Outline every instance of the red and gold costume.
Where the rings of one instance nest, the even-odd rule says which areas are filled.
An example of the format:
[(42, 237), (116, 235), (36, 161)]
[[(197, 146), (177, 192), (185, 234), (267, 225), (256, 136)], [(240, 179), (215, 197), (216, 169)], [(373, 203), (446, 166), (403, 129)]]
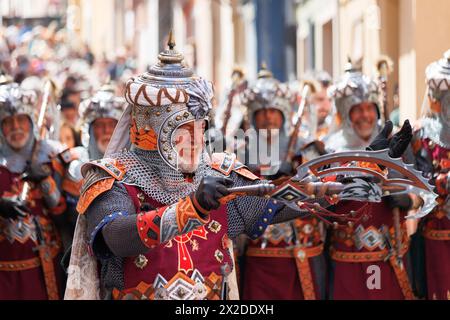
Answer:
[[(390, 300), (415, 299), (413, 294), (407, 272), (408, 265), (405, 256), (409, 248), (409, 241), (404, 223), (401, 228), (402, 242), (401, 248), (402, 265), (398, 264), (397, 258), (392, 249), (396, 247), (396, 240), (393, 223), (392, 211), (383, 200), (381, 204), (367, 203), (363, 204), (350, 201), (340, 203), (335, 207), (335, 212), (344, 214), (354, 211), (365, 216), (361, 222), (353, 225), (337, 227), (331, 231), (331, 240), (330, 255), (333, 262), (333, 273), (330, 291), (331, 299)], [(374, 276), (379, 276), (379, 286), (369, 287), (370, 277), (375, 271)], [(374, 269), (374, 265), (379, 269)]]
[(448, 266), (450, 262), (450, 180), (450, 119), (449, 115), (450, 109), (450, 51), (447, 51), (444, 58), (431, 64), (426, 71), (426, 78), (428, 86), (426, 99), (423, 112), (423, 117), (412, 141), (412, 147), (414, 155), (414, 160), (418, 169), (425, 172), (429, 178), (435, 181), (438, 204), (432, 212), (421, 222), (419, 230), (425, 241), (424, 252), (418, 247), (418, 255), (425, 257), (427, 299), (450, 300), (450, 275), (448, 271)]
[[(0, 86), (0, 120), (4, 126), (4, 119), (26, 115), (30, 123), (30, 130), (28, 138), (23, 147), (19, 149), (12, 149), (2, 130), (2, 145), (0, 149), (0, 156), (1, 160), (0, 173), (1, 177), (0, 190), (3, 212), (0, 212), (0, 299), (46, 299), (55, 300), (62, 297), (62, 271), (59, 266), (59, 256), (62, 250), (60, 239), (54, 223), (62, 217), (66, 207), (66, 203), (60, 191), (59, 179), (54, 166), (56, 155), (61, 150), (56, 142), (48, 140), (37, 141), (33, 131), (35, 125), (32, 118), (36, 97), (34, 93), (20, 88), (16, 82)], [(30, 163), (35, 166), (47, 168), (44, 175), (38, 180), (24, 180), (24, 173), (29, 174)], [(12, 209), (7, 216), (5, 204), (12, 199), (21, 199), (21, 215)], [(22, 192), (26, 183), (29, 187), (28, 192)]]
[[(58, 299), (62, 297), (61, 293), (62, 287), (61, 279), (62, 273), (59, 266), (59, 260), (62, 248), (58, 233), (53, 221), (52, 217), (63, 213), (65, 205), (62, 198), (60, 205), (54, 208), (49, 208), (45, 205), (42, 192), (38, 187), (33, 187), (28, 198), (30, 214), (22, 218), (12, 219), (5, 219), (0, 216), (0, 299), (26, 300), (31, 299)], [(1, 180), (0, 189), (2, 196), (9, 194), (18, 194), (22, 188), (23, 184), (18, 174), (10, 172), (6, 167), (0, 167)]]
[[(243, 260), (242, 282), (242, 297), (247, 300), (258, 299), (303, 300), (325, 299), (325, 261), (323, 255), (323, 224), (313, 217), (306, 217), (287, 222), (268, 226), (266, 230), (261, 230), (258, 234), (260, 238), (249, 240), (246, 244)], [(265, 109), (276, 109), (283, 115), (283, 125), (280, 131), (278, 147), (280, 158), (272, 159), (268, 166), (255, 166), (249, 163), (250, 168), (256, 167), (254, 172), (269, 180), (275, 180), (277, 172), (267, 173), (273, 168), (275, 163), (280, 163), (286, 155), (291, 130), (290, 121), (293, 107), (291, 101), (291, 93), (263, 66), (258, 75), (257, 81), (244, 92), (244, 102), (247, 107), (250, 128), (256, 128), (255, 119), (255, 113)], [(280, 174), (292, 175), (292, 164), (284, 163), (291, 170)], [(248, 163), (252, 155), (248, 155)]]
[[(405, 212), (399, 214), (400, 220), (397, 232), (395, 232), (393, 212), (385, 199), (380, 203), (364, 203), (352, 201), (342, 201), (335, 205), (333, 212), (337, 214), (352, 214), (362, 218), (355, 222), (351, 222), (347, 225), (336, 224), (329, 231), (330, 242), (329, 254), (331, 262), (329, 293), (330, 299), (354, 299), (369, 300), (373, 299), (390, 300), (410, 299), (414, 298), (408, 273), (410, 269), (406, 257), (409, 247), (409, 239), (406, 233), (404, 219)], [(336, 152), (352, 150), (365, 150), (379, 132), (379, 123), (375, 124), (370, 139), (366, 141), (360, 137), (354, 128), (350, 115), (352, 109), (360, 103), (371, 103), (375, 108), (380, 118), (379, 106), (381, 102), (377, 85), (371, 80), (358, 71), (349, 63), (344, 77), (330, 90), (336, 107), (343, 122), (342, 129), (331, 136), (325, 141), (325, 145), (329, 152)], [(368, 164), (362, 162), (357, 165), (363, 167)], [(387, 175), (376, 166), (375, 170)], [(401, 246), (395, 242), (401, 239)]]

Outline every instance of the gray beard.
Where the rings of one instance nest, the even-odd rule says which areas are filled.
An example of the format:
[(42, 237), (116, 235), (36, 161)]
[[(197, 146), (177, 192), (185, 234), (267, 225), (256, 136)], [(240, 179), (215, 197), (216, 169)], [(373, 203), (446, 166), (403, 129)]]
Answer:
[(6, 166), (9, 170), (14, 173), (23, 173), (25, 169), (27, 163), (31, 158), (32, 151), (35, 139), (31, 133), (29, 138), (24, 147), (17, 151), (10, 147), (10, 145), (6, 141), (2, 134), (3, 139), (2, 144), (0, 148), (0, 153), (1, 161), (2, 165)]

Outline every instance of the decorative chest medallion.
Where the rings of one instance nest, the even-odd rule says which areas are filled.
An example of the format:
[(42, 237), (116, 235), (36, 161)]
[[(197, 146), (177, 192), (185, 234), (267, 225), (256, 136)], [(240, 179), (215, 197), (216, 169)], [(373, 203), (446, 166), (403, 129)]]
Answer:
[(219, 250), (217, 249), (215, 252), (214, 257), (215, 255), (216, 260), (220, 263), (222, 263), (224, 258), (224, 257), (223, 253)]
[(142, 270), (143, 269), (147, 266), (148, 262), (148, 260), (144, 255), (140, 254), (135, 258), (134, 262), (136, 266), (137, 267)]
[(208, 229), (214, 233), (216, 233), (216, 235), (219, 231), (220, 233), (221, 228), (221, 224), (215, 220), (212, 220), (208, 225)]

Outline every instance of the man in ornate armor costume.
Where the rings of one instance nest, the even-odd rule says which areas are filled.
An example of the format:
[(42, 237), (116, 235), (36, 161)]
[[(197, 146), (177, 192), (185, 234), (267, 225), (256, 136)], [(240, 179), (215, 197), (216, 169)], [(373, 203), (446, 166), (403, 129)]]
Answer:
[(66, 248), (70, 245), (76, 221), (78, 215), (75, 208), (77, 204), (82, 184), (81, 165), (89, 161), (102, 158), (112, 136), (114, 130), (126, 106), (126, 102), (124, 98), (115, 96), (113, 85), (104, 85), (92, 98), (84, 100), (80, 105), (80, 111), (81, 135), (83, 146), (64, 150), (59, 156), (62, 165), (56, 168), (63, 177), (62, 187), (66, 194), (67, 206), (68, 207), (66, 217), (69, 221), (61, 227), (65, 229), (63, 233), (63, 238)]
[(412, 146), (415, 162), (418, 169), (424, 172), (427, 176), (435, 181), (437, 192), (439, 196), (437, 205), (433, 212), (421, 221), (420, 231), (424, 237), (425, 247), (425, 258), (426, 280), (428, 299), (434, 299), (445, 300), (450, 299), (450, 276), (448, 272), (448, 266), (450, 262), (450, 153), (450, 49), (442, 59), (431, 64), (426, 68), (427, 93), (424, 104), (423, 117), (420, 122), (420, 126), (414, 135)]
[[(182, 63), (183, 56), (174, 49), (174, 43), (170, 38), (169, 48), (159, 55), (159, 62), (146, 73), (128, 82), (125, 96), (129, 104), (117, 126), (103, 159), (91, 162), (83, 167), (85, 181), (78, 206), (79, 215), (72, 251), (66, 295), (67, 299), (96, 299), (100, 298), (133, 299), (238, 299), (231, 238), (243, 233), (254, 237), (270, 223), (282, 222), (299, 216), (301, 212), (290, 209), (273, 200), (252, 196), (235, 198), (228, 189), (231, 185), (235, 187), (260, 184), (259, 179), (235, 159), (234, 154), (206, 154), (204, 146), (203, 131), (208, 124), (208, 117), (213, 96), (212, 85), (203, 79), (194, 76), (192, 70)], [(97, 260), (101, 265), (100, 282), (97, 273)]]
[[(351, 221), (346, 225), (334, 224), (329, 233), (331, 266), (330, 275), (330, 299), (414, 299), (408, 273), (410, 269), (406, 257), (409, 245), (409, 241), (403, 217), (410, 208), (420, 206), (420, 201), (414, 201), (409, 194), (387, 196), (381, 203), (367, 203), (351, 201), (338, 202), (333, 211), (338, 214), (349, 213), (362, 218), (357, 221)], [(412, 129), (407, 120), (399, 132), (393, 138), (389, 139), (393, 127), (391, 122), (387, 122), (383, 130), (379, 131), (379, 100), (377, 88), (373, 82), (349, 66), (344, 77), (334, 87), (331, 92), (336, 107), (342, 119), (342, 129), (326, 140), (326, 148), (331, 151), (358, 150), (381, 150), (390, 146), (390, 157), (397, 158), (402, 155), (412, 137)], [(387, 177), (388, 172), (383, 168), (372, 168)], [(379, 279), (379, 283), (371, 283), (374, 279)], [(368, 164), (360, 163), (361, 168)], [(396, 209), (399, 214), (393, 214)], [(376, 278), (370, 278), (375, 273)]]
[[(325, 261), (323, 257), (322, 224), (314, 217), (296, 219), (283, 223), (270, 225), (265, 232), (260, 232), (261, 238), (248, 241), (245, 251), (243, 279), (243, 299), (325, 299)], [(249, 163), (249, 156), (246, 164), (263, 179), (276, 179), (282, 176), (291, 176), (296, 166), (294, 163), (302, 160), (298, 158), (293, 161), (285, 161), (291, 130), (290, 120), (292, 111), (291, 94), (266, 68), (262, 68), (255, 83), (243, 94), (243, 101), (247, 109), (247, 115), (250, 127), (260, 134), (262, 129), (269, 130), (275, 130), (279, 131), (278, 157), (270, 161), (269, 166), (279, 165), (278, 171), (267, 173), (267, 169), (259, 167), (254, 163)], [(258, 140), (259, 144), (266, 141)], [(266, 142), (270, 144), (270, 139)]]
[(0, 86), (0, 134), (2, 142), (0, 149), (1, 164), (0, 168), (2, 179), (0, 184), (2, 197), (0, 201), (0, 299), (60, 299), (62, 289), (61, 272), (57, 258), (61, 250), (61, 245), (54, 222), (60, 218), (66, 207), (64, 199), (61, 195), (59, 183), (62, 179), (55, 171), (56, 156), (61, 150), (58, 143), (50, 140), (39, 140), (37, 133), (38, 129), (34, 119), (36, 104), (35, 92), (23, 90), (16, 82)]

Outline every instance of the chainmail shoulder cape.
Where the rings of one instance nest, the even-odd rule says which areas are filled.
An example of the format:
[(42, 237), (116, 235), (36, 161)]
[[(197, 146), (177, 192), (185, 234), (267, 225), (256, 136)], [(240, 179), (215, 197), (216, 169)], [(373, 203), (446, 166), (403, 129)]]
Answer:
[(429, 117), (421, 120), (421, 134), (422, 138), (428, 138), (436, 144), (446, 149), (450, 149), (450, 128), (438, 118), (434, 117)]

